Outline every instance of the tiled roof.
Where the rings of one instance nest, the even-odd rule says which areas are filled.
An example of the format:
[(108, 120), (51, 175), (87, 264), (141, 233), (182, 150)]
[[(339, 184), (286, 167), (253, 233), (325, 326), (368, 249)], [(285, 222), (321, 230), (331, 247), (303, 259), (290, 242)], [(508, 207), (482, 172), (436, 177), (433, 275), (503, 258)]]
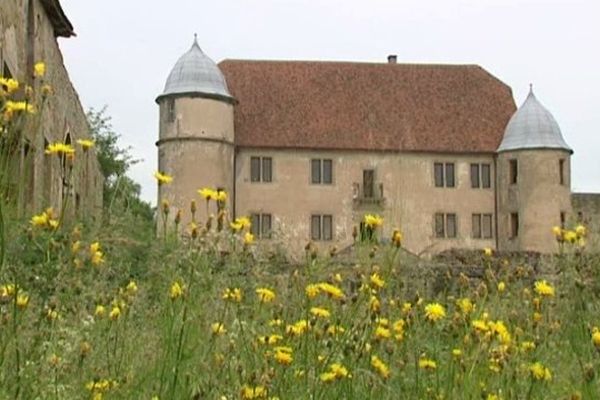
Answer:
[(236, 144), (240, 146), (290, 148), (353, 149), (451, 152), (495, 152), (501, 141), (507, 123), (516, 109), (510, 88), (480, 67), (471, 65), (430, 65), (327, 62), (225, 60), (218, 65), (224, 74), (231, 93), (237, 100), (235, 115)]

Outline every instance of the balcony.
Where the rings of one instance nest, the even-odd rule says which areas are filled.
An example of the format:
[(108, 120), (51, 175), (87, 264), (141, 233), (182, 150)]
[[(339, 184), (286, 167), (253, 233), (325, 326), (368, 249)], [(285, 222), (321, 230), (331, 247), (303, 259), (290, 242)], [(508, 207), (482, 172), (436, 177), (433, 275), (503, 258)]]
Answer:
[(383, 183), (376, 183), (372, 185), (366, 185), (355, 182), (352, 187), (352, 192), (353, 204), (355, 208), (368, 206), (383, 207), (385, 204), (384, 190)]

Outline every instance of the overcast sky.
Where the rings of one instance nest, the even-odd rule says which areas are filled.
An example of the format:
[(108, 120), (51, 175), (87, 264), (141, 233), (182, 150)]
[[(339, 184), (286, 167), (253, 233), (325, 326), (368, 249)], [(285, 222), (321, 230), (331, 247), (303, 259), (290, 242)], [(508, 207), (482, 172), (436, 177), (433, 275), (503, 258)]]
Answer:
[(107, 106), (116, 131), (122, 134), (122, 146), (132, 145), (134, 155), (145, 160), (131, 170), (131, 177), (143, 185), (143, 199), (155, 203), (156, 189), (152, 176), (157, 164), (158, 108), (154, 101), (161, 92), (168, 74), (176, 61), (191, 46), (195, 32), (202, 49), (217, 62), (227, 58), (254, 59), (330, 60), (384, 62), (388, 54), (398, 54), (398, 62), (425, 63), (478, 64), (512, 87), (517, 106), (523, 102), (531, 82), (537, 97), (554, 115), (568, 144), (574, 149), (572, 180), (573, 191), (600, 191), (600, 1), (596, 0), (321, 0), (105, 0), (99, 1), (61, 0), (78, 36), (70, 39), (59, 39), (68, 71), (85, 108)]

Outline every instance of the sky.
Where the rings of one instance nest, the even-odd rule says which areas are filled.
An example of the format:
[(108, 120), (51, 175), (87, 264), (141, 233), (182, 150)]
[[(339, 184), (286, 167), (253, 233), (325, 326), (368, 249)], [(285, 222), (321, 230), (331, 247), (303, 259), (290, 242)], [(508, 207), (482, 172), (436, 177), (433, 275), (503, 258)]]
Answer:
[(157, 167), (158, 107), (154, 100), (162, 92), (168, 74), (179, 57), (190, 48), (195, 33), (204, 52), (217, 62), (227, 59), (329, 60), (334, 61), (385, 62), (388, 54), (398, 54), (398, 63), (478, 64), (510, 86), (518, 107), (525, 100), (531, 82), (538, 100), (551, 111), (561, 128), (564, 138), (574, 151), (572, 159), (572, 190), (580, 192), (600, 192), (600, 27), (597, 18), (600, 13), (600, 0), (253, 0), (105, 0), (99, 1), (61, 0), (64, 10), (74, 26), (77, 37), (59, 40), (67, 70), (85, 108), (99, 109), (106, 106), (116, 132), (121, 134), (121, 147), (131, 146), (131, 153), (142, 161), (131, 168), (130, 176), (142, 185), (142, 198), (156, 203), (156, 185), (152, 176)]

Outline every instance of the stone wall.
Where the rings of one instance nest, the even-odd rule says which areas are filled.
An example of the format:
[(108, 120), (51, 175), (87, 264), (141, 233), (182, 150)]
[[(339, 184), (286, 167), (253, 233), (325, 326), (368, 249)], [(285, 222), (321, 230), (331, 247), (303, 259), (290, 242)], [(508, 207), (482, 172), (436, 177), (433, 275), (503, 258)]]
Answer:
[(573, 213), (573, 223), (582, 223), (588, 228), (589, 236), (588, 242), (591, 247), (600, 252), (600, 193), (572, 193), (571, 198)]
[[(29, 212), (36, 212), (48, 206), (60, 208), (67, 197), (70, 204), (69, 209), (79, 214), (98, 215), (102, 207), (102, 194), (103, 178), (93, 149), (87, 153), (83, 153), (76, 143), (78, 139), (89, 138), (89, 125), (78, 96), (69, 78), (56, 37), (53, 24), (39, 0), (12, 0), (0, 2), (0, 64), (4, 75), (8, 70), (12, 76), (25, 84), (33, 85), (38, 92), (42, 84), (51, 85), (53, 93), (39, 110), (35, 120), (26, 134), (28, 139), (28, 156), (23, 163), (22, 174), (27, 174), (28, 189), (24, 199)], [(77, 153), (70, 185), (64, 184), (61, 161), (56, 157), (50, 157), (44, 154), (45, 147), (48, 143), (70, 141), (77, 149)], [(32, 80), (32, 65), (41, 60), (46, 64), (46, 73), (43, 82)]]

